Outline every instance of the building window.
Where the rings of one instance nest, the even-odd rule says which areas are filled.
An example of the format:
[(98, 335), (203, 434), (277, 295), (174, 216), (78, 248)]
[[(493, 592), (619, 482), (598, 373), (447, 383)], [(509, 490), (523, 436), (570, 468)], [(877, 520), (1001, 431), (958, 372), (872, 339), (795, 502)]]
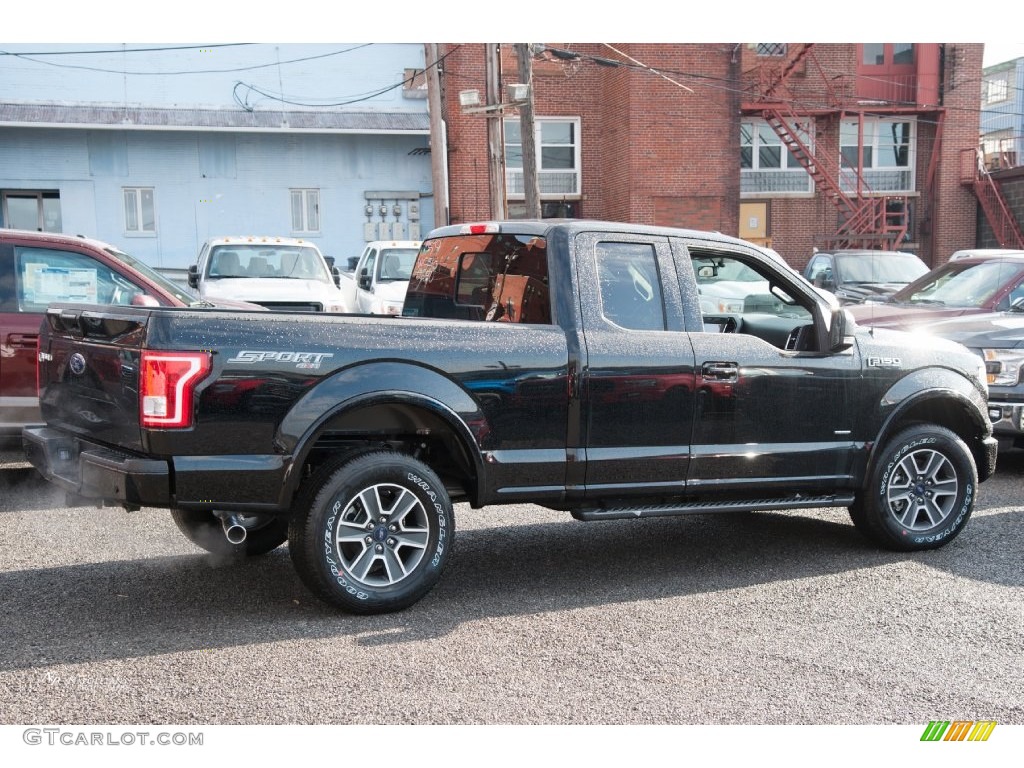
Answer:
[(914, 65), (914, 44), (908, 43), (896, 43), (886, 44), (876, 43), (874, 44), (863, 44), (861, 61), (863, 65), (870, 66), (905, 65)]
[(915, 121), (900, 118), (890, 119), (865, 119), (862, 124), (863, 136), (863, 147), (859, 143), (859, 123), (855, 120), (842, 122), (840, 132), (841, 168), (841, 188), (848, 193), (857, 191), (856, 169), (862, 168), (864, 180), (870, 192), (910, 192), (915, 190)]
[[(542, 199), (579, 198), (581, 188), (580, 171), (580, 122), (578, 118), (538, 118), (535, 122), (535, 137), (538, 171), (538, 183)], [(509, 199), (523, 199), (525, 195), (523, 168), (521, 125), (518, 117), (504, 120), (506, 175), (506, 189)]]
[(59, 191), (39, 191), (14, 190), (0, 192), (0, 225), (7, 228), (55, 232), (62, 232), (62, 223)]
[[(783, 143), (781, 137), (763, 120), (749, 120), (741, 123), (740, 138), (741, 195), (770, 194), (806, 194), (813, 191), (811, 178), (796, 158)], [(804, 125), (794, 128), (801, 142), (812, 149), (812, 141)]]
[(786, 57), (788, 49), (788, 44), (784, 43), (757, 43), (755, 46), (756, 55), (760, 57)]
[(1017, 167), (1017, 160), (1016, 143), (1013, 129), (1007, 129), (1002, 131), (986, 133), (982, 138), (981, 144), (985, 169), (990, 171)]
[(128, 187), (123, 189), (125, 228), (125, 234), (155, 234), (156, 230), (155, 219), (155, 206), (154, 189), (150, 187)]
[(291, 199), (291, 224), (292, 232), (296, 234), (320, 233), (319, 198), (319, 189), (314, 189), (290, 189)]
[(1008, 100), (1009, 96), (1009, 86), (1006, 73), (1003, 73), (998, 76), (984, 80), (984, 100), (986, 104), (990, 104)]

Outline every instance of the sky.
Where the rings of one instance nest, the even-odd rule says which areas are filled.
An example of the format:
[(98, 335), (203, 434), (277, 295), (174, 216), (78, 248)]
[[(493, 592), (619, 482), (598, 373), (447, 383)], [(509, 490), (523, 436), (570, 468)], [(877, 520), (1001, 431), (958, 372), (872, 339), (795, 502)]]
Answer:
[(659, 0), (631, 0), (616, 13), (585, 13), (577, 3), (552, 4), (549, 0), (521, 0), (482, 11), (480, 0), (442, 0), (432, 5), (421, 0), (390, 0), (386, 4), (344, 3), (333, 0), (304, 0), (289, 13), (264, 4), (241, 13), (234, 3), (213, 3), (208, 0), (182, 0), (158, 5), (141, 15), (137, 0), (48, 0), (45, 25), (40, 23), (38, 7), (31, 3), (7, 3), (0, 32), (0, 50), (4, 41), (49, 43), (66, 42), (200, 44), (218, 42), (340, 43), (345, 42), (493, 42), (514, 40), (596, 42), (749, 42), (806, 40), (821, 43), (879, 42), (986, 42), (985, 66), (1024, 56), (1024, 44), (1000, 41), (1024, 38), (1020, 23), (1008, 22), (1001, 31), (992, 24), (992, 15), (940, 12), (925, 16), (919, 3), (894, 4), (891, 0), (862, 0), (826, 15), (812, 4), (789, 6), (790, 13), (766, 13), (763, 0), (731, 0), (727, 3), (672, 4)]
[(1000, 42), (986, 43), (983, 61), (983, 67), (987, 67), (1017, 58), (1024, 57), (1024, 43)]

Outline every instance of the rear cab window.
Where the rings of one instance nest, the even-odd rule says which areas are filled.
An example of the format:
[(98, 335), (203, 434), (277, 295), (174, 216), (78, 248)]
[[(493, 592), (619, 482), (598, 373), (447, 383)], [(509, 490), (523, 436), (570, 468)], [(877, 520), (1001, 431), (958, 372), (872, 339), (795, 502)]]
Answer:
[(435, 238), (425, 241), (411, 276), (403, 310), (405, 316), (439, 317), (492, 322), (528, 324), (552, 324), (546, 241), (543, 237), (505, 233), (488, 233)]

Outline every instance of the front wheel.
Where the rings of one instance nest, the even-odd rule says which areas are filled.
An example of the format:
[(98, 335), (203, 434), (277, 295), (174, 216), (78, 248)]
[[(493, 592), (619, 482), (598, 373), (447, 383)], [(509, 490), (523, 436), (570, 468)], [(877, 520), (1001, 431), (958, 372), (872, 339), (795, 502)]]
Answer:
[(299, 576), (312, 592), (326, 602), (351, 613), (370, 614), (402, 610), (425, 596), (438, 581), (450, 554), (454, 533), (453, 508), (444, 486), (431, 469), (412, 457), (389, 451), (375, 451), (323, 469), (312, 478), (294, 506), (289, 531), (289, 550)]
[(868, 485), (850, 508), (851, 518), (859, 531), (869, 539), (886, 548), (899, 551), (916, 551), (939, 548), (954, 538), (963, 530), (972, 512), (978, 484), (975, 461), (966, 444), (953, 431), (934, 425), (916, 425), (899, 432), (882, 448), (873, 466)]

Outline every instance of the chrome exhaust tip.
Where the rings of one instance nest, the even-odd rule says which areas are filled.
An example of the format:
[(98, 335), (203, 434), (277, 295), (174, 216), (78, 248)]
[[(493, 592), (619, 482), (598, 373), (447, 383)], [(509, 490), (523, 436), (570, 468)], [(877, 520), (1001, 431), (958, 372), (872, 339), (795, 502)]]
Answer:
[(240, 516), (231, 514), (221, 517), (222, 526), (225, 536), (229, 543), (236, 545), (241, 544), (246, 540), (247, 534), (247, 530), (242, 521)]

